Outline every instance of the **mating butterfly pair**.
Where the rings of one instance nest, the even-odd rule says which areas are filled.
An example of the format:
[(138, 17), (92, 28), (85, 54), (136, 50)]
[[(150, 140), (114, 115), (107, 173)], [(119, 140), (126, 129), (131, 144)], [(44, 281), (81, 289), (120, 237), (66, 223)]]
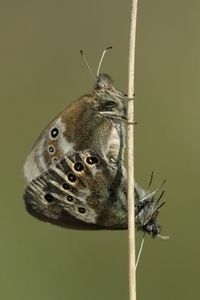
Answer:
[[(127, 186), (126, 171), (123, 162), (125, 135), (124, 121), (126, 120), (126, 112), (125, 103), (126, 95), (120, 91), (115, 89), (109, 74), (100, 74), (97, 78), (92, 93), (82, 96), (68, 107), (50, 123), (40, 136), (27, 159), (24, 168), (24, 173), (27, 181), (27, 185), (24, 195), (25, 204), (29, 213), (41, 220), (64, 227), (78, 229), (126, 229), (128, 222)], [(160, 227), (157, 222), (157, 215), (161, 206), (155, 198), (155, 192), (151, 193), (146, 192), (136, 185), (135, 190), (135, 212), (136, 228), (155, 237), (160, 233)]]

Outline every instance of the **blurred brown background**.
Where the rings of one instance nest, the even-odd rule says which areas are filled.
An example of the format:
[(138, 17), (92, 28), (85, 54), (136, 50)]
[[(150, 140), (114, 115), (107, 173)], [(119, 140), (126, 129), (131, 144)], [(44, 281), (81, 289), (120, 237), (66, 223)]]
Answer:
[[(81, 95), (90, 91), (93, 81), (85, 66), (78, 51), (83, 48), (94, 71), (103, 49), (111, 44), (114, 48), (105, 59), (101, 70), (112, 75), (118, 88), (127, 91), (128, 36), (129, 32), (130, 1), (100, 0), (68, 1), (26, 0), (0, 0), (0, 45), (1, 159), (0, 262), (0, 298), (6, 300), (14, 299), (71, 300), (93, 299), (98, 300), (115, 300), (128, 299), (128, 273), (127, 232), (86, 232), (65, 230), (37, 221), (25, 212), (22, 196), (24, 187), (22, 172), (23, 163), (35, 139), (50, 120), (68, 104)], [(200, 2), (193, 0), (149, 1), (139, 0), (136, 72), (136, 119), (139, 123), (136, 127), (136, 179), (142, 186), (146, 188), (152, 169), (155, 173), (154, 188), (167, 178), (165, 199), (168, 203), (162, 210), (160, 218), (162, 233), (171, 235), (170, 241), (146, 239), (145, 246), (137, 273), (138, 300), (199, 299), (199, 253), (200, 241), (198, 229), (199, 225), (200, 195), (199, 191), (200, 169), (200, 83)], [(141, 234), (137, 234), (138, 246), (141, 239)]]

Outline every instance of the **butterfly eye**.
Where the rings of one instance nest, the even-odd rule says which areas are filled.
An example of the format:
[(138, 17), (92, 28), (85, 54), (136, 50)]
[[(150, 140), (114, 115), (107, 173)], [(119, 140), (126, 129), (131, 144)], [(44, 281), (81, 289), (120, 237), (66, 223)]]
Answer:
[(81, 207), (78, 207), (78, 211), (82, 214), (85, 213), (85, 208)]
[(54, 200), (53, 196), (50, 194), (45, 194), (44, 197), (46, 201), (50, 203), (51, 202)]
[(52, 129), (51, 132), (51, 137), (54, 139), (58, 136), (59, 132), (58, 127), (57, 129), (56, 127)]
[(108, 100), (106, 101), (101, 104), (100, 110), (103, 111), (113, 111), (117, 108), (118, 104), (114, 101)]
[(76, 176), (74, 174), (70, 173), (68, 175), (68, 180), (71, 182), (75, 182), (76, 180)]
[(62, 185), (63, 189), (68, 190), (70, 189), (70, 187), (65, 181)]
[(75, 199), (71, 196), (69, 195), (68, 194), (67, 199), (70, 203), (71, 202)]
[(54, 153), (55, 151), (55, 150), (54, 146), (49, 146), (48, 149), (49, 153)]
[(86, 158), (86, 162), (91, 165), (96, 164), (99, 162), (98, 158), (94, 156), (89, 156)]
[(79, 172), (83, 170), (84, 168), (83, 164), (80, 162), (76, 162), (74, 165), (74, 169)]
[(116, 102), (114, 101), (106, 101), (104, 105), (104, 107), (108, 109), (112, 109), (112, 108), (116, 107)]

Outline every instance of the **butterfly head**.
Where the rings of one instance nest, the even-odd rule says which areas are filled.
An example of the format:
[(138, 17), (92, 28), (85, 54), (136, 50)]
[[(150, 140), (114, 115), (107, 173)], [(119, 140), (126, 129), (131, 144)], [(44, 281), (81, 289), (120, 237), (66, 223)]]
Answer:
[(112, 94), (119, 98), (124, 99), (126, 96), (127, 95), (120, 91), (115, 89), (114, 87), (112, 78), (107, 74), (106, 73), (102, 73), (97, 76), (97, 77), (94, 88), (97, 94), (98, 92), (101, 93), (106, 92), (112, 95)]
[(94, 93), (96, 97), (96, 108), (101, 114), (114, 119), (115, 118), (126, 118), (126, 111), (124, 99), (126, 99), (126, 95), (122, 92), (114, 88), (113, 82), (111, 78), (108, 74), (102, 73), (97, 76), (97, 79), (94, 88)]
[(105, 90), (110, 89), (113, 85), (113, 81), (109, 75), (105, 73), (102, 73), (98, 75), (96, 80), (94, 88), (96, 89), (94, 90)]
[(147, 192), (142, 189), (137, 185), (136, 184), (135, 191), (135, 221), (137, 230), (140, 230), (150, 235), (154, 238), (159, 235), (161, 228), (157, 220), (160, 208), (165, 204), (165, 202), (159, 203), (159, 202), (162, 197), (164, 193), (164, 191), (162, 192), (160, 196), (156, 200), (155, 193), (156, 193), (158, 189), (151, 193)]

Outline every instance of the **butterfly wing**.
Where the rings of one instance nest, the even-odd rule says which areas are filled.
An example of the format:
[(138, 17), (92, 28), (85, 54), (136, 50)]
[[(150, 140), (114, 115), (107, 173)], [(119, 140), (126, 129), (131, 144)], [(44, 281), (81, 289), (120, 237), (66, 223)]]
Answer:
[(112, 169), (106, 163), (102, 157), (93, 151), (85, 150), (86, 151), (73, 152), (73, 154), (64, 157), (61, 161), (44, 172), (27, 185), (24, 195), (25, 204), (27, 209), (31, 214), (40, 219), (54, 224), (70, 228), (94, 228), (104, 226), (103, 220), (107, 219), (106, 216), (110, 205), (111, 209), (113, 204), (109, 201), (113, 198), (111, 187), (113, 184), (116, 173), (116, 169)]
[[(124, 124), (122, 120), (114, 118), (117, 116), (125, 116), (125, 111), (124, 104), (122, 100), (122, 93), (118, 92), (109, 81), (110, 79), (106, 77), (107, 80), (105, 85), (105, 77), (101, 75), (98, 79), (98, 84), (92, 93), (81, 97), (75, 101), (53, 120), (42, 133), (36, 142), (32, 150), (28, 156), (24, 166), (24, 173), (27, 183), (31, 182), (35, 178), (66, 155), (72, 151), (78, 151), (88, 149), (92, 149), (99, 153), (111, 163), (114, 161), (118, 161), (123, 155), (122, 150), (124, 146)], [(110, 114), (106, 116), (100, 114), (108, 112)]]

